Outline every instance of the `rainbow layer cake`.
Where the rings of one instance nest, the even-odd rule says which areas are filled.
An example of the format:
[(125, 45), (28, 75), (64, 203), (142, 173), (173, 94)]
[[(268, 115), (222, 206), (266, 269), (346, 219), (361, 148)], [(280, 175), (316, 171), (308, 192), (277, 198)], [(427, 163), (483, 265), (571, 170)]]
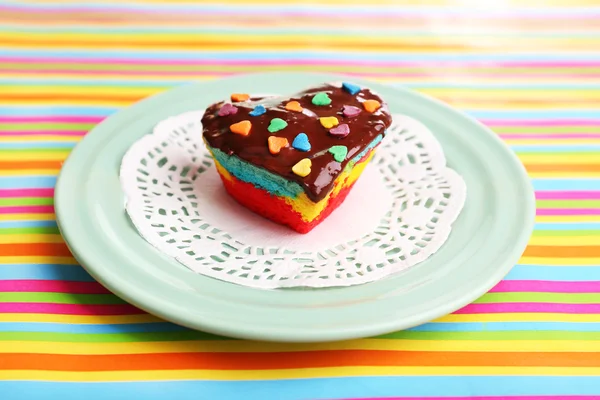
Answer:
[(255, 97), (245, 94), (231, 94), (231, 102), (218, 102), (207, 108), (202, 119), (204, 140), (215, 161), (215, 165), (227, 191), (235, 200), (252, 211), (280, 224), (286, 225), (300, 233), (307, 233), (322, 221), (342, 203), (368, 163), (391, 123), (391, 116), (385, 103), (379, 96), (369, 90), (350, 83), (333, 83), (311, 88), (290, 97)]

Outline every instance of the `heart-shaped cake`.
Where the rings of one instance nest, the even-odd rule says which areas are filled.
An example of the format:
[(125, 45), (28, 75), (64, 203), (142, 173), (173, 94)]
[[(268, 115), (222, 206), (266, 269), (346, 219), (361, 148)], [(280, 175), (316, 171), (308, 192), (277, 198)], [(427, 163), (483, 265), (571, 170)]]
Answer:
[(391, 123), (391, 116), (385, 102), (369, 89), (345, 82), (319, 85), (289, 97), (258, 97), (237, 93), (231, 95), (231, 102), (218, 102), (207, 108), (202, 119), (203, 136), (227, 191), (237, 201), (251, 210), (278, 223), (286, 225), (301, 233), (309, 232), (341, 204), (369, 161)]

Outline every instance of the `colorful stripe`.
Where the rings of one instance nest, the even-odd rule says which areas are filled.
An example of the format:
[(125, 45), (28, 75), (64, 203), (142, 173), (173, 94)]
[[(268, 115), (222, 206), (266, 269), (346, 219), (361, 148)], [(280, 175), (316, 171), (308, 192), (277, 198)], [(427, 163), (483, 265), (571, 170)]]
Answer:
[[(506, 1), (501, 8), (482, 9), (451, 0), (353, 2), (342, 0), (312, 0), (285, 2), (275, 0), (173, 1), (166, 0), (81, 2), (76, 0), (0, 1), (0, 391), (2, 399), (136, 398), (277, 399), (411, 400), (426, 397), (432, 400), (497, 400), (587, 400), (600, 397), (600, 147), (600, 8), (595, 0)], [(68, 153), (87, 132), (113, 112), (136, 101), (179, 84), (248, 72), (274, 70), (344, 73), (416, 90), (458, 107), (488, 126), (515, 151), (530, 175), (535, 190), (537, 211), (535, 230), (520, 263), (492, 291), (457, 312), (421, 326), (375, 338), (342, 342), (292, 345), (231, 340), (166, 323), (123, 302), (92, 279), (74, 260), (57, 230), (53, 206), (55, 179)]]

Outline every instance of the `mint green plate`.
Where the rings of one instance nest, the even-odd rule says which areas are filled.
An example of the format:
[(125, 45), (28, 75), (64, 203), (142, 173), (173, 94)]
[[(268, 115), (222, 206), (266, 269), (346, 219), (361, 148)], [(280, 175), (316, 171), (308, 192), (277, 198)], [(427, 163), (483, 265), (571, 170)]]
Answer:
[(94, 128), (75, 148), (64, 165), (56, 187), (55, 207), (60, 230), (75, 257), (90, 274), (117, 295), (152, 314), (185, 326), (222, 335), (260, 340), (306, 342), (341, 340), (381, 334), (416, 326), (457, 310), (478, 298), (500, 281), (518, 260), (525, 247), (532, 230), (535, 211), (533, 191), (523, 167), (513, 153), (487, 128), (457, 111), (439, 102), (411, 91), (352, 79), (377, 91), (388, 102), (392, 112), (406, 114), (424, 123), (442, 144), (450, 167), (462, 175), (467, 185), (467, 200), (449, 239), (440, 250), (426, 261), (402, 273), (377, 282), (347, 288), (263, 291), (231, 284), (193, 273), (170, 258), (161, 254), (140, 237), (129, 221), (124, 209), (124, 198), (119, 181), (119, 168), (122, 156), (135, 141), (147, 133), (162, 119), (187, 111), (202, 109), (214, 101), (235, 92), (262, 93), (292, 93), (318, 83), (343, 80), (340, 76), (297, 73), (269, 73), (242, 76), (179, 87), (140, 102), (115, 114)]

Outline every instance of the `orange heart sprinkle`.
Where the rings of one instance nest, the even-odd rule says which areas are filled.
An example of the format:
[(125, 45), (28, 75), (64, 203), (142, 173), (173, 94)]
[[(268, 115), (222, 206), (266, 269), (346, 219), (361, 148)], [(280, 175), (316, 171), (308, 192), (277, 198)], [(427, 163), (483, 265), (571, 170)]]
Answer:
[(249, 94), (239, 93), (233, 93), (235, 94), (231, 94), (231, 101), (234, 102), (242, 102), (247, 100), (250, 98)]
[(380, 108), (381, 105), (379, 101), (375, 100), (365, 100), (362, 104), (365, 110), (371, 113), (375, 112), (376, 110)]
[(268, 139), (268, 144), (269, 150), (271, 154), (278, 154), (282, 148), (287, 147), (288, 147), (289, 143), (287, 138), (278, 137), (274, 136), (270, 136)]
[(237, 123), (231, 125), (230, 128), (231, 132), (244, 136), (248, 136), (250, 132), (251, 128), (251, 122), (247, 120), (244, 120)]
[(295, 101), (290, 101), (285, 105), (286, 110), (293, 111), (302, 112), (303, 110), (303, 109), (299, 102)]

